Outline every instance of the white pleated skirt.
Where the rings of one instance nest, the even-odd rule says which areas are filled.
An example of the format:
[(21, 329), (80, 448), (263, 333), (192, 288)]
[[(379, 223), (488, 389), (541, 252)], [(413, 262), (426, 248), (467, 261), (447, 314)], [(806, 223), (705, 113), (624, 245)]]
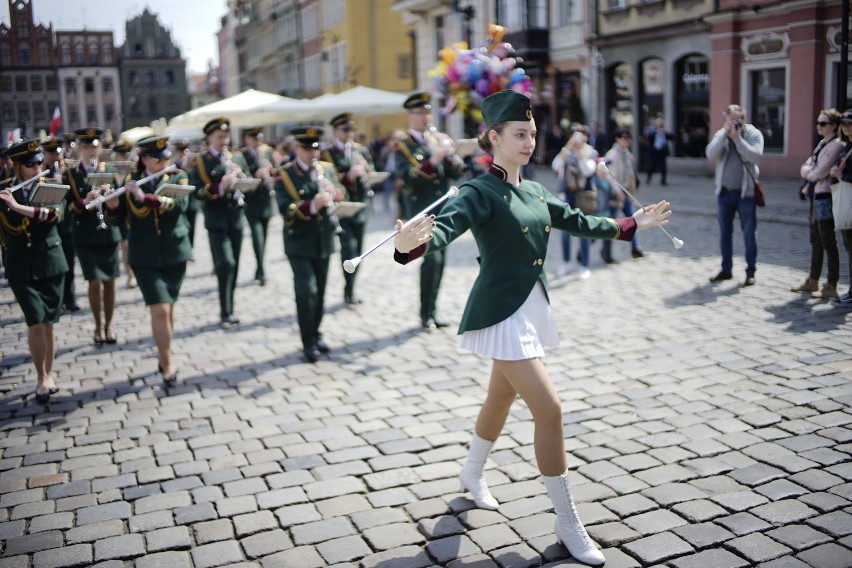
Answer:
[(559, 339), (555, 321), (551, 308), (547, 300), (541, 282), (536, 282), (528, 297), (516, 312), (503, 321), (483, 329), (464, 332), (459, 338), (459, 346), (487, 358), (502, 360), (520, 360), (545, 357), (544, 347), (555, 347), (559, 345)]

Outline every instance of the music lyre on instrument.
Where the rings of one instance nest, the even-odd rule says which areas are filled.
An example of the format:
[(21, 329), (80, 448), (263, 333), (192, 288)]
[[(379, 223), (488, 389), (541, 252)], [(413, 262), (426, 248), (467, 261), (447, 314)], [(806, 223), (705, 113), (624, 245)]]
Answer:
[[(223, 165), (228, 173), (232, 173), (236, 175), (237, 178), (246, 178), (245, 173), (236, 165), (232, 161), (232, 154), (229, 148), (224, 147), (221, 154), (223, 161)], [(233, 189), (233, 199), (237, 202), (237, 206), (241, 208), (245, 206), (244, 195), (239, 186), (234, 182)]]
[[(127, 184), (115, 190), (114, 192), (104, 196), (100, 196), (87, 204), (85, 206), (87, 210), (97, 207), (102, 206), (104, 202), (115, 198), (125, 193), (127, 189)], [(158, 172), (135, 181), (137, 187), (142, 185), (161, 176), (178, 170), (178, 169), (174, 164)]]
[[(114, 174), (103, 173), (99, 173), (95, 171), (97, 167), (97, 159), (93, 156), (90, 160), (90, 164), (92, 173), (87, 174), (87, 182), (89, 182), (91, 188), (96, 190), (100, 198), (102, 189), (100, 187), (95, 185), (99, 181), (106, 183), (111, 183), (114, 179)], [(104, 230), (108, 229), (103, 212), (102, 204), (99, 204), (96, 209), (96, 213), (99, 224), (97, 225), (96, 230)]]
[[(315, 159), (311, 163), (312, 172), (314, 179), (318, 185), (318, 190), (321, 192), (329, 193), (325, 187), (325, 181), (323, 169), (319, 161)], [(337, 235), (341, 234), (343, 230), (339, 222), (339, 218), (334, 213), (334, 204), (332, 201), (326, 208), (327, 214), (334, 228), (334, 233)]]
[(406, 222), (400, 228), (395, 230), (363, 254), (352, 259), (345, 260), (343, 264), (344, 270), (348, 273), (353, 273), (361, 262), (369, 255), (393, 238), (403, 230), (417, 222), (429, 212), (450, 198), (458, 195), (459, 191), (458, 187), (452, 186), (445, 194)]

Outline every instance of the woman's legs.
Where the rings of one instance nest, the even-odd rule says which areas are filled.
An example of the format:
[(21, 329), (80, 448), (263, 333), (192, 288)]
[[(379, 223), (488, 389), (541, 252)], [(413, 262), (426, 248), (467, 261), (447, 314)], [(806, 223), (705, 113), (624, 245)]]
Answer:
[(37, 375), (37, 383), (36, 394), (44, 394), (48, 393), (49, 389), (56, 386), (51, 375), (54, 352), (53, 332), (51, 324), (41, 323), (29, 326), (27, 331), (28, 337), (28, 344), (33, 362)]
[(102, 302), (101, 281), (96, 279), (88, 280), (88, 298), (90, 306), (95, 322), (95, 338), (102, 340), (104, 339), (103, 328), (103, 324), (101, 316), (102, 306)]
[(107, 280), (102, 282), (103, 286), (103, 301), (105, 338), (109, 339), (115, 336), (112, 327), (113, 316), (115, 305), (115, 280)]
[(154, 304), (150, 306), (151, 312), (151, 322), (152, 332), (158, 351), (158, 360), (164, 376), (172, 376), (175, 371), (172, 359), (171, 350), (171, 341), (173, 336), (172, 311), (172, 305), (167, 303)]

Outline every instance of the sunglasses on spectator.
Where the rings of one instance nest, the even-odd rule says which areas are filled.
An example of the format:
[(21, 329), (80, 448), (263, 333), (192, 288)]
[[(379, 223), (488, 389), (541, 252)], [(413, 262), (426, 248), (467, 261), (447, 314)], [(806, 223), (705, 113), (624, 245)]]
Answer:
[(21, 163), (24, 167), (31, 168), (37, 166), (37, 164), (39, 166), (44, 162), (41, 160), (37, 161), (33, 161)]
[(828, 125), (832, 124), (832, 122), (824, 121), (817, 121), (816, 124), (817, 126), (822, 127), (828, 126)]
[(351, 132), (355, 129), (353, 127), (349, 126), (341, 126), (340, 129), (344, 132)]

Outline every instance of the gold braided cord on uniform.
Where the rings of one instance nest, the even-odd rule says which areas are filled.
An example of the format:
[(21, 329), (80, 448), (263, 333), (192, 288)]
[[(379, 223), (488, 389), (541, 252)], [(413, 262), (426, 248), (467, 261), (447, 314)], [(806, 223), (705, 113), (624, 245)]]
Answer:
[(203, 158), (203, 154), (196, 155), (196, 168), (200, 177), (202, 181), (205, 185), (199, 191), (199, 193), (204, 193), (210, 196), (208, 189), (212, 184), (212, 180), (206, 170)]
[(434, 179), (437, 176), (434, 174), (428, 174), (422, 171), (421, 167), (421, 163), (412, 155), (410, 150), (406, 142), (403, 142), (398, 148), (408, 160), (411, 164), (415, 171), (415, 175), (421, 175), (426, 178), (430, 180)]
[(292, 225), (294, 221), (293, 217), (297, 215), (304, 220), (308, 219), (300, 210), (296, 202), (303, 201), (297, 190), (288, 170), (292, 170), (298, 167), (292, 163), (289, 163), (282, 169), (280, 178), (286, 190), (295, 203), (290, 204), (289, 211), (292, 218), (284, 220), (289, 224), (287, 225)]
[(2, 246), (6, 248), (6, 242), (4, 234), (7, 233), (16, 237), (23, 234), (27, 237), (28, 246), (31, 246), (31, 237), (28, 228), (30, 224), (30, 219), (27, 217), (22, 217), (21, 224), (17, 225), (13, 224), (7, 217), (4, 212), (0, 211), (0, 226), (3, 230), (0, 234), (2, 238)]

